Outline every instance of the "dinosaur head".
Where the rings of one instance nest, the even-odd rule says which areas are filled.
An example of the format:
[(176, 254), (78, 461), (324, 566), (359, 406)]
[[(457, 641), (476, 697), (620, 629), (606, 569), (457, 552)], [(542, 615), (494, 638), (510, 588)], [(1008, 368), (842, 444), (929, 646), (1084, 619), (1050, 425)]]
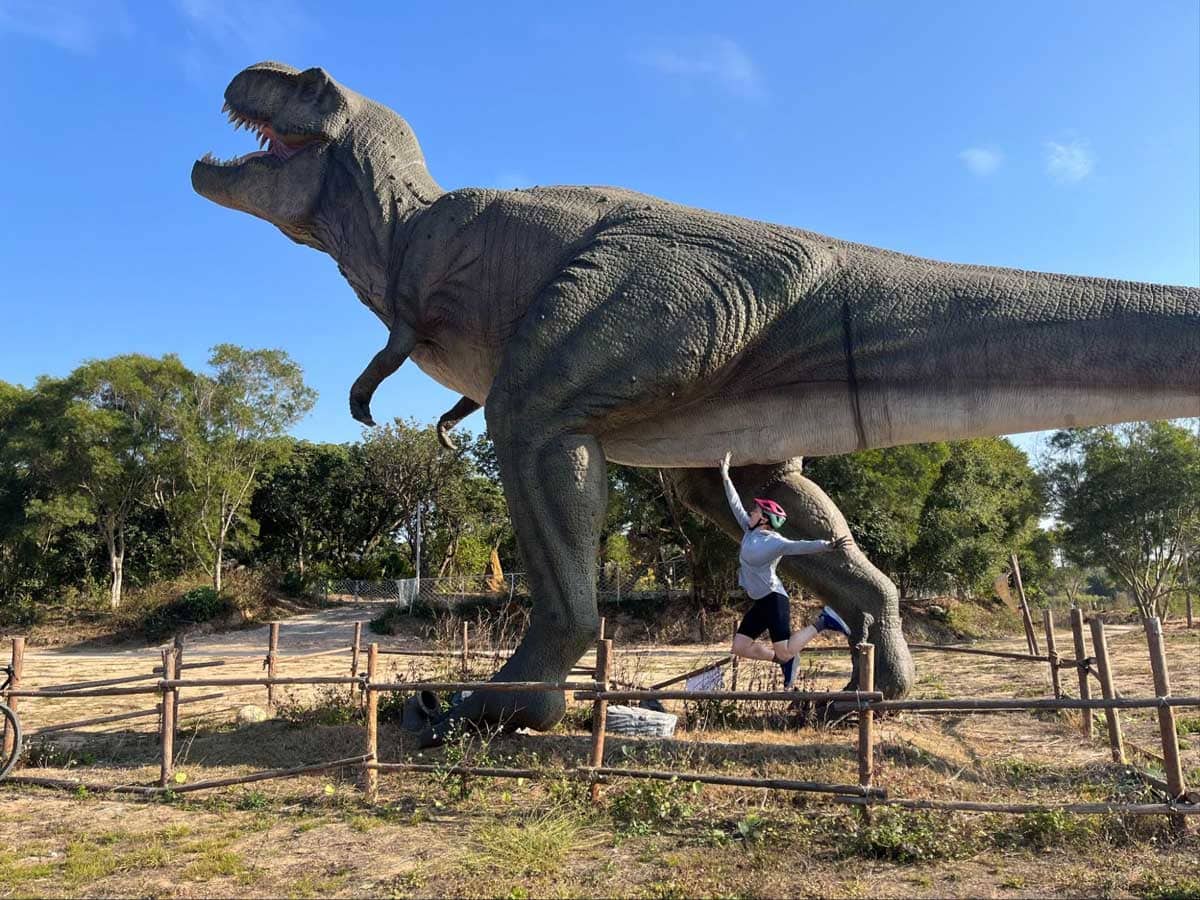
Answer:
[(322, 68), (311, 68), (302, 72), (281, 63), (265, 62), (246, 68), (233, 79), (225, 91), (224, 109), (235, 129), (245, 128), (257, 137), (260, 150), (223, 162), (210, 153), (193, 165), (192, 185), (199, 194), (219, 204), (255, 215), (272, 223), (296, 240), (303, 240), (311, 230), (311, 221), (318, 203), (332, 147), (346, 134), (363, 98), (337, 84)]
[(216, 203), (257, 216), (273, 224), (292, 240), (332, 254), (364, 303), (376, 305), (383, 291), (389, 238), (393, 224), (434, 201), (442, 191), (428, 174), (420, 147), (408, 123), (391, 110), (339, 84), (321, 68), (299, 70), (279, 62), (261, 62), (238, 73), (225, 90), (225, 110), (235, 128), (245, 127), (258, 138), (260, 150), (223, 162), (208, 154), (192, 166), (192, 185), (198, 193)]

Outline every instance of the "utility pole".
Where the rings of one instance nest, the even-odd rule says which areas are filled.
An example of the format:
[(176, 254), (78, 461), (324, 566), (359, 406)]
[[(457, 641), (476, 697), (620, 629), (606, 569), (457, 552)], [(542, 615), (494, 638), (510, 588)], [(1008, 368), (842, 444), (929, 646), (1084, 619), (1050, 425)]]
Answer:
[(421, 507), (418, 503), (416, 518), (415, 560), (415, 595), (419, 595), (420, 589), (421, 567)]

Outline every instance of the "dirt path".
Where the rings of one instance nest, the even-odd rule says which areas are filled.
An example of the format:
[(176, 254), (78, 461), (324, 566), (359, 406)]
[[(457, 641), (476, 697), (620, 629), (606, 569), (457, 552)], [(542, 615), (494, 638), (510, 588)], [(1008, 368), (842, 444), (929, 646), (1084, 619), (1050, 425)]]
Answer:
[[(348, 674), (355, 621), (365, 623), (379, 614), (382, 604), (362, 603), (317, 610), (282, 620), (279, 675)], [(27, 650), (24, 663), (23, 686), (33, 688), (150, 673), (161, 661), (160, 648), (113, 649), (70, 646)], [(262, 673), (268, 642), (269, 625), (264, 625), (216, 633), (189, 635), (185, 640), (185, 663), (221, 661), (225, 664), (192, 672), (198, 677), (252, 677)], [(30, 732), (48, 724), (134, 710), (150, 706), (155, 701), (152, 695), (82, 698), (78, 700), (49, 700), (27, 699), (21, 702), (22, 721)], [(186, 711), (189, 715), (213, 712), (236, 704), (265, 701), (263, 688), (245, 688), (227, 692), (223, 698), (191, 704)], [(287, 663), (287, 657), (346, 647), (345, 656), (335, 655)], [(114, 726), (126, 730), (144, 730), (154, 726), (151, 718), (141, 727), (134, 720)], [(390, 645), (416, 645), (416, 640), (386, 639)], [(220, 690), (215, 688), (196, 692), (210, 695)]]

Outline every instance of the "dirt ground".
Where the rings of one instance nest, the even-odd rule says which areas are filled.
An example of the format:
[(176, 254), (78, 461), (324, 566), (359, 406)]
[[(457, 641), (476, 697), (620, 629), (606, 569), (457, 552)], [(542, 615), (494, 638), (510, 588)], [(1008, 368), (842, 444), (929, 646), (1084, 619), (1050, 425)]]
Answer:
[[(624, 782), (605, 787), (603, 805), (593, 808), (576, 784), (548, 777), (538, 781), (465, 780), (440, 773), (382, 776), (380, 804), (365, 804), (349, 771), (150, 801), (0, 785), (5, 840), (0, 848), (0, 896), (551, 896), (1200, 896), (1200, 838), (1178, 835), (1163, 818), (953, 815), (876, 810), (867, 821), (857, 811), (801, 795), (663, 782)], [(893, 796), (1017, 802), (1155, 801), (1155, 792), (1110, 758), (1102, 714), (1088, 743), (1080, 733), (1080, 713), (900, 715), (878, 723), (876, 781)], [(797, 727), (781, 706), (735, 720), (715, 704), (678, 704), (686, 724), (670, 742), (609, 739), (607, 764), (757, 774), (845, 783), (855, 781), (854, 727)], [(185, 704), (177, 767), (189, 781), (361, 754), (363, 734), (344, 698), (319, 689), (297, 689), (283, 698), (285, 718), (235, 726), (231, 710), (245, 703), (264, 705), (265, 689), (254, 686), (211, 701)], [(106, 783), (150, 783), (157, 774), (156, 719), (149, 717), (32, 740), (40, 767), (27, 773)], [(391, 724), (381, 729), (381, 759), (555, 768), (587, 759), (586, 706), (580, 704), (555, 733), (459, 742), (423, 755)], [(1044, 664), (918, 650), (916, 696), (1049, 696), (1049, 677)], [(350, 645), (354, 623), (376, 615), (378, 606), (345, 606), (296, 616), (282, 625), (280, 675), (348, 673), (349, 653), (304, 659), (295, 656)], [(146, 672), (159, 661), (157, 649), (67, 648), (29, 650), (24, 685), (32, 687)], [(264, 627), (196, 637), (187, 642), (185, 662), (224, 660), (224, 666), (195, 670), (196, 677), (261, 674), (268, 633)], [(665, 648), (618, 647), (616, 678), (647, 684), (724, 654), (723, 646), (684, 645)], [(30, 732), (52, 723), (153, 706), (153, 694), (71, 700), (23, 699), (21, 718)], [(1144, 634), (1134, 626), (1108, 628), (1118, 691), (1129, 696), (1150, 696), (1152, 684)], [(1173, 694), (1200, 695), (1200, 631), (1165, 629)], [(832, 690), (845, 684), (851, 664), (844, 652), (817, 652), (807, 658), (806, 685)], [(1190, 786), (1200, 785), (1200, 711), (1180, 709), (1182, 757)], [(1120, 713), (1128, 746), (1158, 753), (1162, 749), (1153, 710)], [(386, 666), (400, 677), (457, 672), (457, 663), (388, 655)], [(775, 667), (743, 663), (738, 687), (770, 687)], [(1162, 777), (1155, 760), (1131, 748), (1130, 763)], [(976, 645), (1022, 652), (1023, 638)], [(388, 638), (381, 646), (428, 646), (416, 637)], [(1070, 654), (1070, 632), (1060, 628), (1058, 650)], [(496, 664), (475, 660), (472, 675), (484, 676)], [(1074, 673), (1062, 672), (1070, 695), (1079, 692)]]

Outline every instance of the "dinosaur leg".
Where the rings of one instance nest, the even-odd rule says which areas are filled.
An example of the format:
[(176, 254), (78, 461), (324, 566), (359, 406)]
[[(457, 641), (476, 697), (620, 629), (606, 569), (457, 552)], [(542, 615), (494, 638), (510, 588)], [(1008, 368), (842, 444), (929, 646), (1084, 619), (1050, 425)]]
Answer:
[[(529, 627), (518, 649), (495, 676), (496, 681), (565, 681), (571, 667), (595, 639), (598, 629), (594, 573), (607, 492), (606, 463), (598, 442), (592, 436), (560, 431), (541, 434), (510, 417), (493, 415), (489, 406), (489, 431), (493, 436), (510, 513), (535, 600)], [(454, 709), (448, 718), (433, 726), (423, 737), (423, 743), (438, 743), (455, 719), (543, 730), (553, 726), (566, 710), (562, 693), (523, 693), (479, 691)], [(497, 426), (497, 417), (513, 424)]]
[(416, 344), (415, 332), (398, 317), (394, 320), (386, 346), (376, 354), (351, 387), (349, 402), (352, 417), (364, 425), (375, 426), (370, 409), (371, 400), (380, 383), (396, 371), (404, 363)]
[[(785, 558), (779, 567), (833, 607), (852, 629), (851, 644), (867, 639), (875, 644), (875, 683), (889, 697), (903, 697), (914, 681), (913, 663), (901, 630), (898, 593), (893, 583), (869, 561), (856, 544), (842, 551)], [(789, 513), (783, 533), (792, 538), (832, 540), (849, 532), (844, 517), (825, 492), (802, 475), (799, 458), (774, 466), (748, 466), (733, 470), (731, 476), (745, 500), (762, 496), (780, 503)], [(685, 505), (714, 522), (737, 541), (742, 536), (727, 507), (717, 469), (667, 469)], [(857, 659), (849, 687), (857, 687)]]
[(441, 416), (437, 424), (437, 436), (442, 446), (449, 450), (456, 450), (457, 446), (450, 434), (460, 421), (481, 408), (481, 404), (467, 397), (461, 397), (453, 407)]

